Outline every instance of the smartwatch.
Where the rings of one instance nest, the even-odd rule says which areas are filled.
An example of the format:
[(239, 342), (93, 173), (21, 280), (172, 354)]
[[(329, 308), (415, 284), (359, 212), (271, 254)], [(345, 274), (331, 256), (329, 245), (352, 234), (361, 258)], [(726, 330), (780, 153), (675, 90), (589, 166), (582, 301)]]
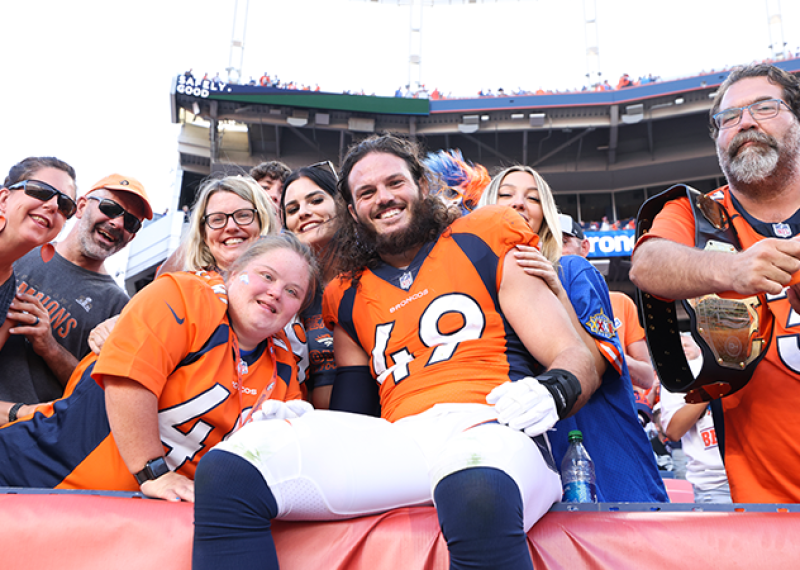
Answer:
[(169, 467), (167, 465), (164, 457), (158, 457), (147, 462), (145, 466), (141, 471), (137, 472), (134, 476), (138, 484), (141, 485), (147, 481), (156, 479), (161, 476), (170, 471)]

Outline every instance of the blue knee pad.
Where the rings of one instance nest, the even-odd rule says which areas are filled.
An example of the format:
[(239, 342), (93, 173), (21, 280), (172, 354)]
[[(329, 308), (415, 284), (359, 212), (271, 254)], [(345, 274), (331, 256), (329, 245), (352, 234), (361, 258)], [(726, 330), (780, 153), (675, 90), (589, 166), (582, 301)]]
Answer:
[(450, 554), (450, 570), (501, 568), (505, 570), (528, 569), (533, 568), (523, 524), (523, 504), (518, 486), (510, 476), (499, 469), (484, 467), (474, 467), (453, 473), (441, 480), (435, 489), (434, 496), (439, 520)]
[(248, 568), (279, 569), (271, 532), (271, 519), (277, 516), (278, 508), (274, 496), (257, 468), (246, 460), (234, 454), (219, 450), (210, 450), (199, 463), (195, 475), (195, 526), (192, 565), (193, 570), (217, 569), (222, 570)]

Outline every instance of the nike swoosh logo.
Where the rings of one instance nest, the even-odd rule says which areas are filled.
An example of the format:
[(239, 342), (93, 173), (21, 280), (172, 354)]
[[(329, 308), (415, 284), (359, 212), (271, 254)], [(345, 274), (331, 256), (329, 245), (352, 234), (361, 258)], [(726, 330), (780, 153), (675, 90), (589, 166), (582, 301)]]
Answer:
[(181, 325), (185, 322), (185, 318), (182, 319), (178, 317), (174, 310), (172, 308), (168, 303), (164, 303), (167, 304), (167, 305), (178, 324)]

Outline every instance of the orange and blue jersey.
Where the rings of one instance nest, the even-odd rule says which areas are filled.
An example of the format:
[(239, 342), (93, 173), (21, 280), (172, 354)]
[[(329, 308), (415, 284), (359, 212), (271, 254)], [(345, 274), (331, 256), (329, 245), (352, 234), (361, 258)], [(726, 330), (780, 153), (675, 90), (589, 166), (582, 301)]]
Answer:
[(271, 398), (286, 400), (300, 397), (294, 357), (282, 332), (274, 343), (268, 338), (253, 351), (236, 359), (235, 336), (228, 320), (226, 295), (221, 277), (211, 272), (165, 274), (135, 296), (123, 311), (100, 356), (90, 355), (81, 362), (71, 377), (64, 398), (44, 407), (28, 418), (0, 428), (0, 485), (29, 487), (116, 490), (138, 490), (138, 485), (126, 467), (114, 442), (105, 409), (104, 376), (117, 376), (133, 380), (157, 396), (159, 430), (167, 463), (171, 469), (192, 479), (201, 455), (234, 431), (263, 392)]
[(623, 350), (635, 342), (645, 339), (645, 332), (639, 322), (636, 306), (633, 300), (627, 294), (617, 291), (611, 291), (609, 292), (614, 318), (614, 323), (615, 329), (620, 339)]
[[(791, 419), (800, 407), (800, 316), (791, 307), (784, 290), (780, 295), (766, 295), (767, 307), (759, 307), (759, 311), (768, 310), (774, 315), (774, 328), (767, 353), (757, 365), (749, 383), (739, 391), (721, 399), (724, 420), (725, 450), (724, 460), (734, 503), (800, 503), (800, 431)], [(797, 236), (797, 214), (785, 223), (767, 224), (750, 217), (744, 210), (737, 207), (728, 186), (724, 186), (707, 195), (722, 205), (729, 215), (743, 250), (768, 237), (791, 238)], [(651, 231), (641, 237), (637, 245), (652, 238), (664, 238), (691, 247), (695, 246), (695, 225), (692, 207), (687, 198), (681, 198), (667, 203), (655, 219)], [(753, 227), (760, 227), (761, 233)]]
[(493, 206), (480, 209), (452, 223), (436, 242), (425, 244), (407, 269), (397, 269), (386, 264), (362, 272), (358, 285), (340, 277), (329, 284), (324, 295), (323, 318), (329, 329), (339, 326), (370, 356), (371, 371), (379, 384), (382, 416), (391, 421), (423, 412), (437, 403), (485, 403), (485, 396), (497, 385), (531, 375), (535, 362), (509, 324), (499, 304), (498, 295), (502, 278), (502, 263), (506, 253), (517, 245), (536, 245), (538, 238), (519, 214), (507, 207)]

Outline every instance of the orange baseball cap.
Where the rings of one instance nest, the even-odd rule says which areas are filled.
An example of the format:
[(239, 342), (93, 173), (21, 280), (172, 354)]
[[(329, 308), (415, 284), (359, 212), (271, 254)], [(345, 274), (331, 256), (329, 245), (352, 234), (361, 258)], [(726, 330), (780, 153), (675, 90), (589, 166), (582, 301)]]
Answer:
[(135, 178), (118, 174), (112, 174), (95, 183), (87, 193), (87, 195), (99, 189), (104, 189), (127, 192), (138, 196), (143, 202), (145, 216), (148, 220), (153, 218), (153, 212), (143, 185)]

